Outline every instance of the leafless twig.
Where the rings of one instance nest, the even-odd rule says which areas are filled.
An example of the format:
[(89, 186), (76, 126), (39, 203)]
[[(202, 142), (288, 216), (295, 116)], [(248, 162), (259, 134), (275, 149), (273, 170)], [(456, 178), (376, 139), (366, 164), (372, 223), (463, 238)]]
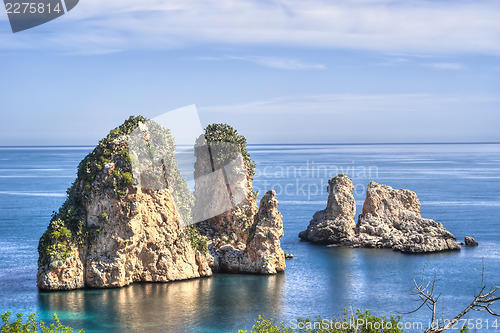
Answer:
[(425, 280), (425, 265), (422, 274), (422, 279), (419, 285), (414, 279), (414, 289), (422, 302), (415, 310), (406, 313), (406, 314), (413, 313), (421, 309), (425, 304), (432, 312), (431, 320), (432, 326), (426, 329), (425, 333), (435, 333), (442, 332), (450, 328), (462, 318), (467, 313), (472, 310), (475, 311), (486, 311), (490, 314), (496, 316), (500, 316), (500, 314), (492, 310), (491, 307), (496, 301), (500, 300), (500, 297), (495, 296), (499, 288), (499, 287), (493, 284), (488, 290), (484, 282), (484, 259), (483, 262), (481, 280), (481, 288), (478, 294), (474, 294), (474, 298), (470, 304), (451, 320), (446, 320), (436, 321), (436, 310), (440, 295), (435, 296), (436, 273), (435, 272), (433, 280), (426, 283)]

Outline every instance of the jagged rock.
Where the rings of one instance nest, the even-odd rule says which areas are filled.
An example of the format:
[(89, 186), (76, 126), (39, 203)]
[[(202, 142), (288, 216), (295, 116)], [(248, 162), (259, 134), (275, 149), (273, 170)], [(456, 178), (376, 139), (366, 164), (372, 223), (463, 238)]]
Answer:
[[(180, 223), (187, 217), (179, 216), (179, 209), (191, 205), (194, 199), (187, 196), (184, 203), (177, 200), (179, 195), (190, 194), (187, 186), (180, 178), (173, 156), (173, 141), (169, 132), (153, 124), (140, 130), (148, 137), (165, 141), (165, 145), (160, 145), (156, 151), (167, 161), (156, 168), (168, 169), (173, 178), (168, 186), (161, 180), (149, 188), (138, 185), (146, 182), (148, 173), (140, 173), (140, 179), (132, 178), (132, 160), (138, 151), (129, 151), (132, 132), (142, 123), (148, 122), (142, 117), (131, 117), (126, 123), (111, 132), (79, 165), (78, 176), (68, 192), (68, 199), (52, 220), (39, 245), (39, 266), (37, 274), (38, 288), (49, 290), (67, 290), (88, 287), (99, 288), (124, 286), (134, 282), (169, 281), (212, 275), (206, 256), (193, 245), (187, 229)], [(145, 162), (151, 169), (151, 159)]]
[(468, 246), (478, 246), (478, 242), (472, 237), (468, 236), (465, 236), (465, 245)]
[(268, 191), (261, 200), (258, 212), (255, 216), (255, 220), (250, 230), (249, 236), (247, 239), (247, 247), (243, 263), (241, 270), (245, 272), (257, 272), (265, 274), (273, 274), (285, 271), (285, 255), (280, 246), (280, 238), (284, 236), (283, 227), (282, 216), (278, 209), (278, 203), (275, 191)]
[[(213, 270), (270, 274), (284, 270), (284, 255), (279, 240), (283, 235), (283, 227), (274, 192), (268, 192), (262, 200), (259, 213), (251, 186), (253, 166), (248, 158), (249, 173), (236, 173), (238, 180), (251, 190), (243, 197), (241, 205), (197, 226), (189, 226), (192, 218), (191, 211), (195, 199), (180, 175), (174, 157), (175, 143), (169, 131), (140, 116), (131, 118), (118, 128), (114, 129), (79, 165), (77, 178), (68, 191), (68, 199), (53, 217), (47, 230), (40, 240), (37, 283), (41, 290), (69, 290), (88, 287), (97, 288), (120, 287), (135, 282), (165, 282), (213, 275)], [(196, 184), (198, 190), (203, 187), (201, 182)], [(235, 189), (234, 196), (239, 194)]]
[[(198, 230), (209, 239), (208, 246), (210, 254), (214, 259), (211, 269), (215, 272), (250, 273), (273, 274), (284, 271), (285, 267), (284, 253), (280, 246), (280, 239), (283, 235), (283, 226), (282, 217), (277, 208), (278, 202), (274, 191), (267, 192), (261, 200), (259, 209), (253, 189), (254, 164), (250, 159), (246, 149), (246, 140), (228, 125), (216, 124), (208, 127), (206, 131), (204, 141), (200, 142), (196, 150), (197, 159), (195, 165), (195, 217), (211, 215), (213, 215), (198, 224)], [(224, 210), (222, 214), (217, 214), (217, 210)], [(206, 175), (212, 175), (211, 179)]]
[(285, 258), (286, 260), (291, 259), (295, 258), (293, 257), (295, 256), (291, 253), (286, 253), (285, 251)]
[(355, 201), (353, 195), (353, 186), (352, 181), (346, 174), (340, 174), (330, 179), (327, 190), (329, 194), (327, 204), (327, 208), (314, 214), (307, 229), (299, 233), (299, 237), (303, 240), (321, 244), (339, 244), (343, 242), (347, 239), (352, 238), (355, 234), (356, 225), (354, 221), (355, 211)]
[(431, 252), (460, 249), (455, 237), (440, 224), (430, 219), (422, 218), (420, 212), (420, 203), (415, 193), (405, 189), (395, 190), (389, 186), (371, 182), (368, 187), (365, 201), (363, 207), (363, 213), (359, 216), (358, 225), (358, 240), (359, 246), (368, 247), (386, 247), (403, 252), (415, 253), (424, 252)]
[(330, 180), (328, 189), (329, 193), (328, 205), (326, 209), (315, 214), (307, 230), (300, 233), (299, 237), (304, 240), (336, 246), (343, 246), (373, 248), (391, 248), (398, 251), (409, 253), (431, 252), (449, 250), (459, 250), (460, 246), (453, 235), (444, 228), (442, 224), (430, 219), (422, 218), (420, 212), (420, 203), (415, 193), (408, 190), (395, 190), (388, 186), (371, 182), (368, 187), (362, 213), (359, 216), (357, 225), (344, 222), (345, 216), (349, 216), (349, 222), (352, 221), (354, 202), (352, 195), (352, 181), (345, 175), (340, 179), (338, 175)]

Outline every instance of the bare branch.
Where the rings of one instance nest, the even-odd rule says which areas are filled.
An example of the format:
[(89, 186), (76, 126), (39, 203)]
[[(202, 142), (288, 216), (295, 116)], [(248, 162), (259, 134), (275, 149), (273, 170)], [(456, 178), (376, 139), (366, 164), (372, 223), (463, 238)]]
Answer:
[(414, 310), (407, 312), (396, 312), (399, 314), (411, 314), (416, 312), (421, 309), (425, 304), (426, 306), (426, 302), (423, 302), (419, 307)]
[(444, 320), (444, 304), (443, 307), (443, 318), (436, 323), (436, 308), (441, 295), (434, 296), (437, 278), (437, 273), (435, 272), (433, 280), (426, 283), (425, 278), (425, 263), (422, 273), (422, 280), (419, 286), (414, 279), (414, 289), (419, 297), (421, 303), (415, 310), (401, 314), (411, 314), (421, 309), (424, 305), (428, 307), (431, 312), (431, 321), (432, 325), (424, 333), (435, 333), (442, 332), (450, 328), (454, 325), (466, 314), (470, 311), (485, 311), (494, 316), (500, 316), (500, 314), (492, 310), (490, 306), (500, 299), (496, 294), (499, 288), (499, 287), (492, 283), (491, 289), (486, 291), (486, 285), (484, 281), (484, 257), (483, 259), (481, 277), (481, 287), (478, 294), (474, 294), (474, 300), (458, 314), (450, 320)]
[(489, 306), (487, 306), (486, 309), (490, 314), (494, 316), (499, 316), (500, 318), (500, 314), (495, 313), (491, 310)]

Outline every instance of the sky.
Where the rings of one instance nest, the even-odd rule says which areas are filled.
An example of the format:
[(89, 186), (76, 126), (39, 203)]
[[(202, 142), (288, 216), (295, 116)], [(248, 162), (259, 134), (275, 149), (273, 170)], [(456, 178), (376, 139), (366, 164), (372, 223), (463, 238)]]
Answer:
[(252, 0), (141, 0), (82, 0), (73, 10), (57, 19), (35, 28), (13, 34), (4, 10), (0, 8), (0, 145), (92, 145), (131, 115), (141, 114), (150, 118), (187, 105), (196, 104), (203, 127), (216, 121), (231, 124), (252, 143), (365, 143), (388, 142), (500, 142), (500, 1), (478, 0), (437, 1), (414, 0)]

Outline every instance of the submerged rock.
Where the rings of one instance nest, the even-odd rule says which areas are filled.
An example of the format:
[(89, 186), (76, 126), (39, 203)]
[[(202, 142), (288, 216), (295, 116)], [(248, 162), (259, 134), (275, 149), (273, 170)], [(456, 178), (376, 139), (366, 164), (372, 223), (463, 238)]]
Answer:
[(465, 236), (465, 245), (468, 246), (478, 246), (478, 242), (472, 237), (468, 236)]
[(408, 190), (395, 190), (389, 186), (371, 182), (368, 187), (362, 213), (358, 218), (358, 224), (354, 225), (354, 199), (352, 195), (352, 181), (345, 175), (337, 175), (329, 181), (329, 197), (326, 209), (315, 214), (307, 229), (299, 234), (300, 239), (312, 242), (337, 246), (343, 246), (373, 248), (391, 248), (398, 251), (410, 253), (430, 252), (460, 249), (455, 237), (440, 224), (433, 220), (422, 218), (420, 212), (420, 203), (415, 193)]
[[(136, 282), (164, 282), (210, 276), (222, 266), (235, 267), (229, 271), (271, 274), (284, 270), (284, 256), (279, 239), (284, 235), (281, 215), (277, 209), (277, 201), (274, 192), (267, 193), (261, 201), (261, 208), (257, 214), (256, 197), (251, 193), (246, 197), (245, 208), (232, 210), (213, 220), (210, 226), (216, 226), (217, 235), (210, 239), (200, 233), (200, 228), (190, 225), (192, 217), (191, 212), (195, 199), (180, 175), (174, 157), (175, 143), (169, 131), (140, 116), (131, 118), (118, 128), (114, 129), (79, 165), (77, 178), (68, 191), (68, 198), (58, 212), (54, 214), (47, 230), (40, 239), (37, 281), (39, 288), (45, 290), (68, 290), (88, 287), (95, 288), (121, 287)], [(235, 264), (231, 257), (240, 255), (241, 259)], [(245, 218), (237, 212), (249, 214)], [(250, 237), (251, 229), (256, 232)]]

